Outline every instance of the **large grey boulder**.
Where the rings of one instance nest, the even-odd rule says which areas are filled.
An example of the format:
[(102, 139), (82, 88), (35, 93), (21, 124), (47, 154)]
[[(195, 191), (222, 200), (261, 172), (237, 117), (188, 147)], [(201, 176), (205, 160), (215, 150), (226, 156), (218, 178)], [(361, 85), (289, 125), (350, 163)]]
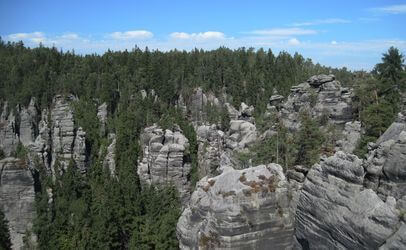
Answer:
[(385, 203), (374, 191), (363, 187), (364, 171), (361, 160), (355, 156), (338, 151), (334, 156), (329, 157), (314, 165), (308, 173), (302, 189), (296, 211), (296, 237), (304, 249), (376, 249), (384, 243), (397, 229), (399, 222), (399, 214), (395, 207), (396, 202), (393, 197), (389, 197)]
[(182, 131), (178, 126), (174, 126), (173, 130), (168, 129), (164, 130), (155, 125), (150, 127), (146, 127), (141, 135), (141, 144), (143, 151), (143, 157), (138, 165), (138, 173), (141, 180), (145, 183), (159, 185), (173, 184), (179, 192), (183, 204), (185, 204), (190, 196), (190, 183), (188, 178), (191, 168), (191, 164), (187, 156), (189, 153), (189, 143), (187, 138), (183, 135)]
[(258, 137), (256, 127), (254, 124), (244, 120), (231, 120), (230, 122), (230, 126), (229, 135), (226, 140), (227, 147), (234, 150), (241, 150), (248, 147), (256, 142)]
[(34, 203), (35, 199), (34, 184), (34, 179), (29, 169), (24, 161), (16, 158), (9, 157), (0, 161), (0, 209), (4, 210), (5, 216), (9, 223), (10, 236), (13, 249), (21, 249), (23, 245), (23, 238), (28, 231), (32, 229), (32, 223), (35, 216), (35, 210)]
[(242, 170), (229, 169), (218, 176), (211, 178), (206, 177), (199, 181), (190, 201), (190, 206), (184, 210), (177, 224), (177, 232), (180, 249), (291, 249), (293, 245), (293, 222), (289, 207), (287, 182), (280, 166), (276, 164), (268, 164)]

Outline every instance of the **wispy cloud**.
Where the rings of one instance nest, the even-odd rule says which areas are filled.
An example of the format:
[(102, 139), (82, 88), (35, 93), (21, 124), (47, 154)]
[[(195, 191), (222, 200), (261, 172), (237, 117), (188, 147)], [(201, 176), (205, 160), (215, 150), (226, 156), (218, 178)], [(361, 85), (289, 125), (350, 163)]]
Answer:
[(190, 39), (199, 40), (218, 39), (225, 39), (226, 37), (224, 33), (216, 31), (209, 31), (205, 32), (195, 33), (177, 32), (174, 32), (170, 34), (170, 37), (174, 39), (184, 39), (182, 40)]
[(301, 22), (293, 23), (292, 26), (300, 27), (301, 26), (312, 26), (324, 24), (341, 24), (348, 23), (352, 22), (349, 20), (338, 18), (330, 18), (328, 19), (322, 19), (305, 22)]
[(406, 12), (406, 4), (401, 4), (399, 5), (393, 5), (381, 7), (371, 8), (368, 10), (375, 12), (379, 12), (389, 14), (405, 14)]
[(37, 43), (44, 42), (46, 39), (44, 33), (40, 32), (34, 32), (30, 33), (17, 33), (8, 35), (7, 38), (12, 41), (28, 40), (29, 41)]
[(256, 30), (249, 32), (246, 33), (256, 35), (273, 36), (288, 36), (307, 35), (312, 35), (317, 34), (316, 30), (309, 29), (295, 28), (274, 28), (272, 29)]
[(118, 32), (114, 32), (109, 34), (108, 37), (118, 40), (137, 40), (148, 39), (153, 37), (153, 33), (149, 31), (145, 30), (131, 30), (133, 31)]

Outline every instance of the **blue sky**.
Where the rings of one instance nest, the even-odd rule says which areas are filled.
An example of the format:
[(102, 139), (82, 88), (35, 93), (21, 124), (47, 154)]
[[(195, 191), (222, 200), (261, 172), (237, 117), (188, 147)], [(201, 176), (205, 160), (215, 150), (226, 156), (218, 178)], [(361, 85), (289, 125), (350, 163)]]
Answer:
[(102, 53), (108, 49), (115, 50), (132, 49), (136, 44), (143, 49), (146, 45), (151, 49), (169, 50), (174, 48), (190, 50), (194, 48), (213, 49), (222, 46), (233, 48), (243, 47), (270, 48), (276, 53), (283, 50), (293, 53), (298, 52), (316, 62), (330, 66), (370, 70), (380, 59), (382, 54), (391, 46), (398, 47), (405, 55), (406, 49), (406, 1), (377, 0), (327, 1), (316, 0), (290, 1), (264, 1), (212, 0), (166, 1), (162, 0), (138, 1), (75, 1), (64, 1), (0, 0), (0, 36), (7, 41), (23, 40), (26, 45), (32, 47), (38, 46), (40, 42), (46, 46), (54, 46), (65, 51), (73, 49), (78, 53)]

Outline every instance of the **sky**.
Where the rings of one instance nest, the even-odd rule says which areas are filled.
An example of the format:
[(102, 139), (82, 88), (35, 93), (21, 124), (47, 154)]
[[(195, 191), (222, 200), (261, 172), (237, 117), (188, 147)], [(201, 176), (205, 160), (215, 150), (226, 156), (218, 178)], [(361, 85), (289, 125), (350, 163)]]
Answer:
[(382, 55), (391, 45), (396, 47), (406, 55), (406, 0), (351, 0), (331, 1), (311, 0), (294, 1), (236, 0), (149, 0), (117, 1), (73, 0), (68, 1), (46, 0), (0, 0), (0, 35), (3, 41), (23, 41), (26, 46), (35, 47), (41, 43), (45, 46), (55, 47), (64, 51), (71, 50), (81, 54), (103, 53), (108, 50), (131, 50), (136, 45), (140, 48), (158, 49), (164, 51), (173, 49), (186, 50), (201, 48), (209, 50), (224, 46), (234, 49), (241, 47), (270, 48), (275, 54), (285, 50), (290, 53), (298, 52), (307, 58), (324, 65), (335, 67), (346, 67), (353, 70), (371, 70), (376, 63), (380, 62)]

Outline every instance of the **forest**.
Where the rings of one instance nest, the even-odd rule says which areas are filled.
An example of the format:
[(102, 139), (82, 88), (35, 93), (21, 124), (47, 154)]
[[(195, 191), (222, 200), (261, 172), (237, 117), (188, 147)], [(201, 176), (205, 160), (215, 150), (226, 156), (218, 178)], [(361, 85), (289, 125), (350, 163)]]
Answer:
[[(81, 175), (74, 166), (57, 172), (55, 179), (48, 177), (44, 168), (38, 167), (39, 183), (35, 200), (36, 214), (32, 233), (37, 237), (37, 249), (179, 249), (176, 234), (176, 224), (182, 210), (176, 188), (169, 186), (146, 186), (141, 184), (137, 171), (137, 161), (141, 157), (140, 134), (145, 127), (157, 123), (165, 128), (178, 124), (189, 141), (192, 166), (193, 170), (189, 177), (193, 184), (197, 182), (197, 149), (196, 132), (186, 116), (175, 107), (180, 94), (187, 100), (197, 86), (217, 96), (227, 95), (236, 108), (243, 102), (255, 107), (255, 118), (258, 125), (266, 123), (263, 117), (269, 98), (276, 93), (287, 96), (292, 86), (305, 81), (312, 75), (322, 74), (334, 74), (344, 86), (351, 87), (355, 90), (356, 115), (362, 123), (365, 131), (355, 153), (362, 158), (365, 154), (368, 142), (375, 141), (395, 119), (400, 107), (400, 96), (406, 89), (406, 77), (403, 54), (391, 46), (371, 72), (354, 72), (344, 68), (340, 69), (322, 66), (296, 53), (292, 55), (283, 51), (276, 54), (271, 50), (244, 48), (233, 50), (223, 47), (209, 51), (195, 49), (191, 51), (172, 50), (167, 52), (135, 47), (130, 51), (108, 51), (102, 55), (82, 55), (47, 47), (28, 48), (21, 42), (6, 42), (0, 39), (0, 103), (8, 102), (11, 108), (21, 105), (27, 106), (33, 97), (37, 100), (38, 110), (49, 109), (56, 94), (77, 96), (78, 100), (73, 106), (76, 125), (82, 127), (86, 133), (86, 144), (90, 158), (87, 175)], [(319, 122), (307, 117), (303, 117), (303, 126), (292, 142), (292, 136), (283, 126), (279, 126), (281, 144), (280, 155), (289, 154), (290, 161), (283, 164), (288, 166), (301, 161), (310, 166), (318, 159), (327, 138), (318, 130)], [(117, 137), (116, 154), (116, 178), (111, 176), (102, 163), (109, 140), (108, 133), (115, 133)], [(267, 141), (254, 150), (258, 161), (274, 161), (275, 141)], [(106, 131), (101, 134), (97, 117), (97, 107), (104, 102), (108, 104), (108, 119)], [(9, 249), (7, 226), (3, 213), (0, 213), (0, 248)], [(140, 90), (154, 91), (159, 100), (141, 97)], [(26, 157), (24, 149), (20, 147), (15, 154), (21, 158)], [(35, 249), (27, 236), (25, 249)], [(293, 143), (296, 150), (290, 151), (282, 146)], [(53, 203), (49, 203), (48, 189), (52, 189)], [(213, 120), (219, 119), (222, 114), (215, 113)]]

